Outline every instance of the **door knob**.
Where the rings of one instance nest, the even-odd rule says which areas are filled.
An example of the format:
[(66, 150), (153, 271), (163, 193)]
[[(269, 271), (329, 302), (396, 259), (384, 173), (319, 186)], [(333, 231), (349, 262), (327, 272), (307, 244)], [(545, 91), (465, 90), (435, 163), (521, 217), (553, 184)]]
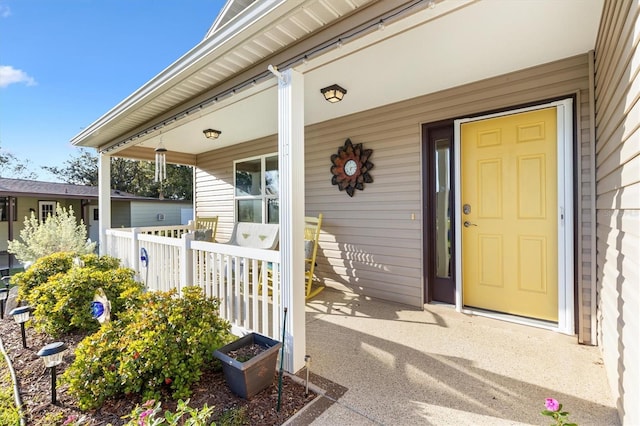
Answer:
[(474, 224), (468, 221), (466, 221), (462, 224), (466, 227), (475, 226), (477, 226), (477, 224)]

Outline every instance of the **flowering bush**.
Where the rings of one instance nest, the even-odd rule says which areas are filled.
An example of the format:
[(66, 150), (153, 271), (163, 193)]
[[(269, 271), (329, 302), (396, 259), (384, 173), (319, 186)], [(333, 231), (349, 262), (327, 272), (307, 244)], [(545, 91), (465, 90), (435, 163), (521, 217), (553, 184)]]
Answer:
[(219, 299), (205, 297), (199, 287), (188, 287), (183, 290), (183, 297), (177, 297), (175, 290), (167, 292), (151, 292), (142, 294), (135, 309), (130, 309), (120, 315), (119, 319), (105, 324), (94, 334), (84, 339), (77, 347), (75, 360), (66, 370), (62, 378), (69, 386), (69, 393), (77, 398), (80, 409), (99, 408), (107, 398), (125, 394), (141, 394), (146, 399), (157, 399), (163, 390), (171, 392), (173, 398), (187, 398), (190, 394), (190, 386), (199, 380), (203, 367), (213, 359), (213, 351), (231, 340), (230, 325), (218, 316)]
[(556, 399), (552, 398), (545, 398), (545, 408), (547, 408), (540, 413), (543, 415), (548, 416), (553, 418), (555, 422), (551, 426), (577, 426), (577, 424), (569, 422), (568, 419), (569, 412), (562, 411), (562, 405)]
[(94, 252), (97, 243), (87, 241), (87, 229), (83, 222), (78, 223), (73, 212), (73, 208), (69, 206), (68, 210), (58, 204), (55, 215), (49, 215), (44, 222), (40, 221), (32, 211), (30, 218), (25, 217), (24, 226), (20, 233), (20, 238), (8, 242), (8, 252), (13, 253), (20, 262), (33, 262), (42, 257), (58, 252), (70, 251), (80, 255)]
[[(188, 406), (189, 400), (184, 401), (180, 399), (177, 404), (177, 408), (175, 413), (167, 410), (162, 414), (161, 407), (161, 403), (150, 400), (142, 405), (135, 408), (127, 418), (131, 419), (123, 426), (154, 426), (164, 424), (171, 426), (186, 424), (194, 426), (209, 426), (208, 421), (213, 412), (213, 407), (208, 407), (206, 403), (201, 409), (192, 408)], [(183, 419), (184, 415), (188, 416)]]

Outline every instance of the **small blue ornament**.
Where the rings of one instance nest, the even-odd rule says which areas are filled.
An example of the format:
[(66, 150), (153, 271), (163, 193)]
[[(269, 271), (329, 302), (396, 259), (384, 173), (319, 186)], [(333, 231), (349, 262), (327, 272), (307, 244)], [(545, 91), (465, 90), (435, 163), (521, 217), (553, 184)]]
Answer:
[(94, 319), (98, 319), (100, 317), (104, 314), (104, 304), (98, 301), (93, 301), (91, 304), (91, 308), (92, 316)]

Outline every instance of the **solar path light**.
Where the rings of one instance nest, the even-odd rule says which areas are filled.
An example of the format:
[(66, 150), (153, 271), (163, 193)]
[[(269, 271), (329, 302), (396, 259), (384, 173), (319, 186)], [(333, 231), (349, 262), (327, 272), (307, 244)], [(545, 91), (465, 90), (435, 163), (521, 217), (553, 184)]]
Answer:
[(56, 396), (56, 367), (63, 361), (63, 354), (67, 347), (63, 342), (55, 342), (45, 346), (38, 351), (37, 355), (41, 357), (44, 363), (45, 367), (50, 369), (51, 373), (51, 403), (55, 405), (57, 403)]
[(25, 322), (29, 320), (31, 310), (33, 309), (29, 306), (23, 306), (13, 309), (9, 314), (12, 315), (16, 323), (20, 324), (21, 328), (21, 332), (23, 345), (23, 349), (27, 347), (26, 343), (25, 326)]

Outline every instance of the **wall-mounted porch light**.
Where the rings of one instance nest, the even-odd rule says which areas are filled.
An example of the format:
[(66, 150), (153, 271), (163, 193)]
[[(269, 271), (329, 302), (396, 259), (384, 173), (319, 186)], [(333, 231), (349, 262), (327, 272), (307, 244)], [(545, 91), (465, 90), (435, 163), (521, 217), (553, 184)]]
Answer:
[(332, 103), (335, 103), (341, 101), (347, 92), (347, 90), (336, 84), (331, 85), (320, 90), (326, 100)]
[(221, 131), (213, 129), (207, 129), (203, 130), (203, 134), (204, 134), (206, 138), (211, 139), (216, 139), (221, 135)]
[(26, 342), (25, 325), (26, 321), (29, 321), (30, 313), (33, 309), (29, 306), (22, 306), (13, 309), (10, 314), (14, 319), (15, 322), (21, 326), (21, 334), (22, 338), (23, 348), (27, 348)]
[(37, 355), (41, 357), (44, 363), (45, 367), (50, 369), (51, 373), (51, 403), (55, 405), (57, 401), (56, 400), (56, 367), (63, 361), (63, 354), (67, 347), (63, 342), (56, 342), (45, 346), (38, 351)]

